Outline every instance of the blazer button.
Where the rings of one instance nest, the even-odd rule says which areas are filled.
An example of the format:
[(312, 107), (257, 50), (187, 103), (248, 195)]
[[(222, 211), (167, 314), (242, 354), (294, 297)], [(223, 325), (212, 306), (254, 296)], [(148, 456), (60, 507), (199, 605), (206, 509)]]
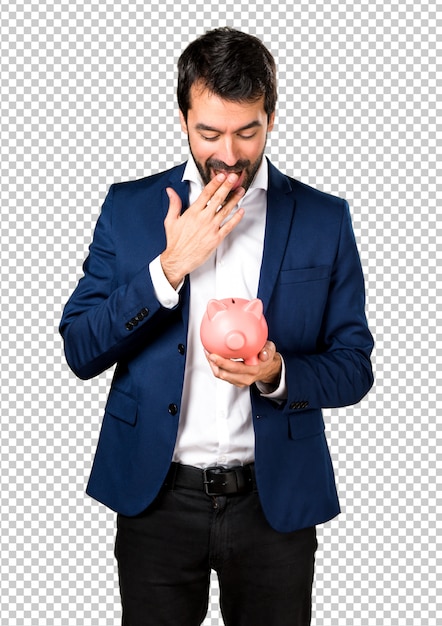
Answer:
[(149, 313), (149, 309), (148, 308), (144, 308), (140, 311), (139, 315), (143, 316), (141, 317), (143, 318), (147, 317)]
[(129, 331), (132, 331), (134, 327), (135, 326), (131, 323), (133, 322), (128, 322), (125, 324), (125, 328)]
[(172, 403), (170, 405), (169, 403), (168, 410), (169, 414), (173, 415), (173, 416), (177, 414), (178, 410), (178, 406), (176, 404)]
[(181, 342), (178, 346), (178, 351), (180, 355), (184, 355), (185, 353), (185, 348), (184, 344), (181, 344)]

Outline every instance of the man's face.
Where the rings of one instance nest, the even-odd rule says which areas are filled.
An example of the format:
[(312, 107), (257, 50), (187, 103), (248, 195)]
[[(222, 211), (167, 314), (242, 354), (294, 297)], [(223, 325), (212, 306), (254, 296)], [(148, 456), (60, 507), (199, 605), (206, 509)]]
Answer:
[(272, 130), (274, 122), (274, 113), (268, 118), (264, 108), (264, 97), (255, 102), (230, 102), (210, 93), (204, 86), (196, 84), (191, 87), (191, 104), (186, 121), (180, 110), (180, 115), (182, 130), (187, 134), (191, 152), (205, 185), (220, 172), (227, 174), (233, 172), (240, 176), (234, 188), (241, 186), (248, 189), (261, 163), (266, 143), (267, 132)]

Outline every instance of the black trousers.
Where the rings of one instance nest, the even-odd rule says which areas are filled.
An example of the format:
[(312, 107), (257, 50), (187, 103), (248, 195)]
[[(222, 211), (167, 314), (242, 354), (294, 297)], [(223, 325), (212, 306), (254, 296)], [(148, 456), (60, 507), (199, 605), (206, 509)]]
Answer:
[(118, 516), (115, 552), (118, 564), (124, 626), (200, 626), (207, 614), (211, 568), (217, 572), (220, 592), (220, 608), (226, 626), (309, 626), (311, 621), (311, 600), (314, 569), (314, 556), (317, 548), (316, 531), (314, 527), (290, 533), (278, 533), (269, 526), (263, 515), (257, 492), (241, 495), (210, 497), (203, 492), (179, 488), (172, 490), (164, 490), (153, 504), (143, 513), (136, 517)]

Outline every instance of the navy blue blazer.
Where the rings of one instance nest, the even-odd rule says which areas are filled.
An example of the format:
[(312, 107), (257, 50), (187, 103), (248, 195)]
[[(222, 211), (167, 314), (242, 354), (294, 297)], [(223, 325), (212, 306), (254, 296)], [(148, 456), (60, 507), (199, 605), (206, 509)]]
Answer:
[[(269, 163), (268, 205), (263, 256), (258, 293), (263, 302), (270, 337), (286, 362), (288, 400), (279, 404), (261, 396), (254, 385), (250, 389), (255, 439), (256, 478), (262, 507), (271, 527), (286, 532), (327, 521), (340, 512), (334, 474), (325, 435), (321, 408), (346, 406), (359, 402), (374, 382), (369, 358), (374, 343), (366, 323), (364, 281), (347, 202), (321, 192), (284, 175)], [(156, 497), (168, 471), (176, 440), (184, 375), (190, 290), (186, 279), (177, 308), (165, 310), (156, 299), (147, 264), (165, 249), (164, 220), (169, 204), (165, 189), (171, 185), (181, 196), (185, 206), (188, 202), (188, 184), (182, 182), (183, 165), (157, 175), (111, 186), (98, 221), (80, 282), (66, 305), (60, 325), (67, 361), (76, 375), (87, 380), (116, 364), (87, 493), (112, 509), (130, 517), (143, 511)]]

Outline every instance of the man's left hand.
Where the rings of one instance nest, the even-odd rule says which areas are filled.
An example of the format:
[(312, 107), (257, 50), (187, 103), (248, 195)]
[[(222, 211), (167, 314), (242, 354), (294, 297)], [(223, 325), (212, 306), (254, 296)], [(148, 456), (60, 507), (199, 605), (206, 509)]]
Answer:
[(247, 365), (242, 361), (236, 361), (224, 358), (215, 354), (207, 354), (207, 358), (213, 373), (218, 378), (228, 382), (240, 388), (251, 385), (258, 381), (271, 386), (278, 387), (280, 380), (282, 364), (280, 355), (276, 350), (276, 345), (268, 340), (258, 356), (259, 362), (257, 365)]

